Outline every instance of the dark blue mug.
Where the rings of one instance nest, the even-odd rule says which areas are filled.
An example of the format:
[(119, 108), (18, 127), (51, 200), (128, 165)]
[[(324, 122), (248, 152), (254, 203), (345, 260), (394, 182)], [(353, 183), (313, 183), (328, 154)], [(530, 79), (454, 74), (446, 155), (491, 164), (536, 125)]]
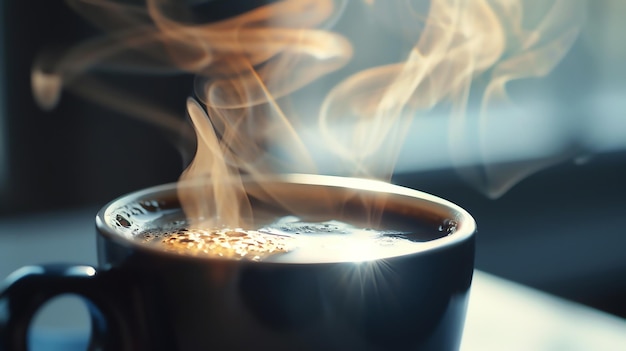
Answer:
[(385, 227), (420, 228), (417, 248), (413, 252), (372, 259), (290, 262), (252, 261), (189, 255), (166, 251), (132, 238), (142, 227), (141, 216), (184, 216), (178, 194), (182, 188), (193, 191), (202, 184), (193, 183), (164, 185), (126, 195), (105, 206), (96, 216), (99, 267), (62, 264), (23, 267), (8, 277), (0, 294), (0, 351), (26, 351), (28, 325), (40, 306), (57, 295), (71, 293), (84, 298), (91, 315), (92, 334), (89, 349), (110, 351), (165, 350), (169, 351), (212, 350), (458, 350), (460, 343), (473, 271), (475, 222), (467, 212), (452, 203), (428, 194), (378, 181), (351, 178), (305, 175), (286, 175), (257, 180), (243, 180), (253, 208), (282, 215), (306, 216), (314, 213), (315, 217), (349, 221), (374, 218)]

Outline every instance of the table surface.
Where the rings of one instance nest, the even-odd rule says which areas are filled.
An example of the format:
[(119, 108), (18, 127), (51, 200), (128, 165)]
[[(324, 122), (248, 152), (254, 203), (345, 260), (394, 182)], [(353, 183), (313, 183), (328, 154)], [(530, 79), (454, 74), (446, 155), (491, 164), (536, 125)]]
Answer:
[[(461, 351), (517, 350), (552, 351), (560, 350), (581, 351), (605, 351), (626, 350), (626, 320), (571, 302), (541, 292), (497, 277), (481, 271), (475, 271)], [(0, 280), (22, 265), (49, 262), (70, 262), (96, 264), (94, 227), (93, 220), (96, 209), (81, 209), (81, 210), (42, 214), (0, 220)], [(87, 338), (89, 321), (85, 308), (76, 298), (62, 297), (53, 302), (37, 315), (30, 335), (33, 351), (84, 350)]]

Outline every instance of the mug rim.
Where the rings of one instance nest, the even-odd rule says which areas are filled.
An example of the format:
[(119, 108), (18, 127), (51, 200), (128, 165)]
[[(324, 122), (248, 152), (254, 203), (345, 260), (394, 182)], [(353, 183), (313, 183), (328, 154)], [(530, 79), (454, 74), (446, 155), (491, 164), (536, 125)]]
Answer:
[[(476, 221), (466, 210), (452, 202), (431, 194), (410, 188), (378, 180), (352, 177), (310, 174), (279, 174), (252, 178), (242, 177), (242, 181), (263, 182), (275, 182), (306, 186), (322, 186), (365, 191), (377, 193), (383, 193), (415, 199), (446, 210), (459, 225), (453, 233), (421, 243), (420, 248), (408, 254), (404, 254), (399, 256), (410, 256), (440, 250), (462, 243), (473, 237), (476, 231)], [(189, 181), (167, 183), (134, 191), (120, 196), (109, 202), (98, 211), (95, 220), (98, 235), (125, 247), (153, 254), (196, 260), (244, 263), (248, 261), (200, 255), (187, 255), (166, 251), (158, 248), (143, 244), (125, 237), (122, 233), (109, 224), (108, 218), (114, 210), (137, 201), (150, 195), (175, 191), (181, 186), (196, 186), (203, 183), (207, 179), (198, 179)], [(251, 262), (256, 265), (261, 264), (272, 265), (345, 263), (344, 261), (311, 263), (312, 262), (284, 262), (262, 261), (260, 262)], [(389, 259), (398, 256), (391, 256), (383, 259)]]

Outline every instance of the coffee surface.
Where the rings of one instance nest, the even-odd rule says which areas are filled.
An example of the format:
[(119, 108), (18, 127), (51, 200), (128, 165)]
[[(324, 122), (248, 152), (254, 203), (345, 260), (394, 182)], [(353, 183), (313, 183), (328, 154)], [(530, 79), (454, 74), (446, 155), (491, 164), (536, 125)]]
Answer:
[(274, 211), (256, 212), (255, 223), (259, 223), (256, 228), (214, 228), (190, 223), (179, 207), (153, 201), (147, 202), (143, 201), (118, 208), (110, 217), (110, 224), (125, 237), (150, 247), (177, 254), (243, 260), (294, 263), (359, 262), (409, 254), (421, 250), (426, 242), (451, 234), (456, 230), (456, 222), (446, 219), (436, 221), (420, 219), (392, 213), (383, 213), (376, 227), (363, 224), (358, 214), (344, 215), (341, 220), (313, 218), (307, 219), (292, 215), (277, 215)]
[(333, 262), (342, 262), (347, 261), (358, 262), (408, 254), (418, 251), (424, 244), (420, 236), (411, 232), (358, 227), (341, 221), (333, 220), (318, 222), (308, 222), (294, 216), (285, 216), (267, 225), (254, 230), (246, 230), (239, 228), (222, 228), (212, 229), (183, 225), (176, 229), (169, 225), (169, 229), (163, 230), (156, 228), (139, 233), (135, 238), (141, 242), (167, 251), (185, 255), (204, 256), (257, 261), (300, 263)]

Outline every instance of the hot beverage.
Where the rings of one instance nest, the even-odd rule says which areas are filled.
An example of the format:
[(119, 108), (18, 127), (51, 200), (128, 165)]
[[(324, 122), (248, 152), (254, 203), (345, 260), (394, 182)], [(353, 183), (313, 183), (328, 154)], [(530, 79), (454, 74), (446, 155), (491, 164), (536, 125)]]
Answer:
[[(247, 230), (240, 228), (231, 229), (227, 228), (211, 229), (182, 226), (178, 228), (164, 230), (160, 227), (142, 232), (134, 237), (143, 243), (169, 252), (218, 258), (240, 259), (258, 261), (300, 263), (340, 262), (349, 261), (366, 261), (413, 253), (422, 248), (420, 236), (410, 232), (369, 228), (361, 228), (341, 221), (333, 220), (322, 222), (306, 222), (295, 216), (286, 216), (268, 225), (255, 230)], [(165, 227), (175, 227), (175, 225), (168, 225)]]
[(236, 228), (203, 226), (187, 219), (182, 211), (171, 204), (163, 203), (164, 208), (155, 201), (145, 201), (123, 206), (114, 217), (111, 224), (128, 233), (128, 238), (152, 248), (184, 255), (241, 260), (292, 263), (310, 263), (368, 261), (414, 253), (423, 249), (424, 243), (454, 233), (457, 223), (450, 219), (442, 219), (439, 223), (388, 213), (383, 213), (375, 226), (364, 221), (357, 210), (343, 216), (344, 220), (322, 219), (318, 216), (308, 219), (293, 215), (281, 215), (258, 209), (261, 218), (255, 218), (256, 226), (251, 228)]

